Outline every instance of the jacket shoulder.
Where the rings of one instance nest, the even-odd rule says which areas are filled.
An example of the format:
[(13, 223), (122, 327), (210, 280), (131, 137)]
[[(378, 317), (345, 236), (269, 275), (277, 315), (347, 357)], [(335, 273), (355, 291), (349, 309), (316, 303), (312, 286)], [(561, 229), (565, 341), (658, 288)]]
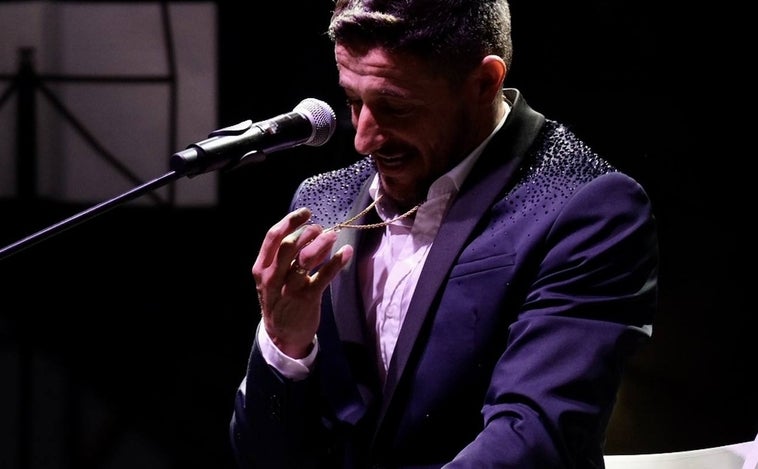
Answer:
[(308, 207), (312, 213), (311, 221), (326, 226), (331, 226), (344, 220), (349, 212), (354, 201), (365, 183), (376, 171), (373, 161), (370, 157), (365, 157), (348, 166), (314, 175), (304, 180), (300, 185), (295, 193), (291, 206), (293, 210), (302, 207)]
[(566, 125), (547, 119), (532, 149), (524, 180), (534, 182), (538, 180), (567, 187), (574, 187), (588, 182), (602, 175), (612, 172), (618, 172), (617, 168), (598, 154), (579, 138)]

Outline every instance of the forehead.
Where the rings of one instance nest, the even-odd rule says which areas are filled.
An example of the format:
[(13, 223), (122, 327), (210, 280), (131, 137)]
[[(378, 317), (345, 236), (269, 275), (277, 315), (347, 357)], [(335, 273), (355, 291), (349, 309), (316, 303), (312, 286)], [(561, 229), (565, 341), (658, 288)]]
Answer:
[(338, 44), (335, 48), (335, 56), (339, 75), (340, 85), (344, 88), (357, 90), (366, 87), (382, 87), (413, 92), (429, 89), (434, 89), (447, 83), (442, 74), (434, 73), (432, 68), (423, 60), (409, 54), (391, 52), (381, 47), (359, 48), (342, 46)]

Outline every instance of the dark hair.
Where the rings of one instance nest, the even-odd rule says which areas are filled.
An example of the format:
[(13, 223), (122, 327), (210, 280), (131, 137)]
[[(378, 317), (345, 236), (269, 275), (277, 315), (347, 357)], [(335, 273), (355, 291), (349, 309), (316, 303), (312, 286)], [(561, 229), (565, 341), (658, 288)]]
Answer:
[(463, 76), (480, 62), (483, 57), (492, 54), (500, 56), (510, 68), (512, 50), (510, 12), (507, 0), (336, 0), (328, 32), (331, 41), (351, 47), (381, 47), (395, 53), (409, 53), (454, 76)]

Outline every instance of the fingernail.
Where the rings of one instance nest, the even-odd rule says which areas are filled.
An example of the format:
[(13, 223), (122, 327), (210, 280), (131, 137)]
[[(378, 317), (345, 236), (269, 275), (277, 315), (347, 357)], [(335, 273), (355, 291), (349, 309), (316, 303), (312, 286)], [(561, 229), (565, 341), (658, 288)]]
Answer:
[(306, 207), (300, 207), (299, 209), (295, 210), (294, 215), (299, 216), (308, 215), (310, 214), (310, 210)]
[(296, 239), (298, 239), (301, 235), (302, 233), (305, 229), (307, 225), (303, 225), (293, 231), (292, 234), (295, 238)]
[(348, 245), (343, 245), (335, 252), (335, 256), (339, 256), (340, 260), (344, 261), (348, 259), (352, 254), (352, 246)]

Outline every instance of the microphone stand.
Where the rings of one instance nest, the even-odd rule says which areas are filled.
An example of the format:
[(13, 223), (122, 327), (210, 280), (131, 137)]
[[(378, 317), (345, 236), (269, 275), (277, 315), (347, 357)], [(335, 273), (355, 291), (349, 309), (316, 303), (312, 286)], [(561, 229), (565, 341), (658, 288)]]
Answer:
[(49, 238), (85, 221), (114, 208), (123, 203), (134, 199), (149, 191), (153, 190), (175, 180), (185, 174), (172, 170), (164, 175), (132, 189), (118, 196), (103, 202), (52, 225), (0, 249), (0, 260), (5, 258), (45, 239)]
[[(255, 124), (249, 120), (236, 125), (212, 132), (207, 139), (190, 145), (185, 150), (172, 154), (169, 163), (170, 171), (162, 176), (139, 186), (121, 195), (101, 203), (24, 238), (0, 250), (0, 260), (29, 246), (50, 237), (115, 207), (119, 204), (132, 199), (183, 176), (192, 177), (205, 172), (221, 169), (230, 169), (264, 160), (268, 152), (273, 152), (300, 145), (319, 146), (329, 140), (335, 130), (336, 118), (332, 109), (325, 103), (313, 98), (306, 98), (293, 111)], [(249, 148), (253, 143), (257, 143), (263, 148)]]

